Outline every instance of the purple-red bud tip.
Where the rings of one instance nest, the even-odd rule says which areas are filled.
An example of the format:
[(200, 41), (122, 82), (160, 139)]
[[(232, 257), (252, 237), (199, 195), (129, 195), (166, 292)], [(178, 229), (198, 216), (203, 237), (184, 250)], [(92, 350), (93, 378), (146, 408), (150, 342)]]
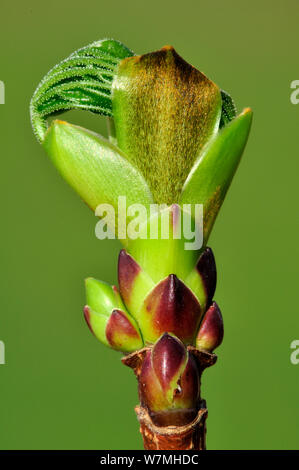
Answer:
[(182, 369), (185, 365), (187, 357), (187, 351), (183, 343), (177, 338), (165, 332), (162, 337), (157, 341), (153, 348), (152, 355), (152, 362), (155, 373), (163, 389), (168, 390), (174, 377), (181, 375)]
[(121, 348), (122, 344), (124, 340), (128, 341), (128, 339), (139, 339), (139, 335), (137, 331), (125, 314), (125, 313), (118, 309), (115, 309), (110, 316), (106, 328), (106, 337), (110, 345), (115, 348)]
[(136, 277), (141, 269), (134, 259), (133, 259), (124, 249), (120, 251), (118, 262), (118, 277), (119, 287), (120, 293), (125, 303), (129, 301), (133, 283)]
[(142, 406), (147, 407), (155, 424), (160, 426), (177, 425), (183, 425), (195, 418), (200, 397), (200, 386), (199, 373), (196, 362), (182, 342), (177, 338), (165, 332), (157, 341), (152, 349), (148, 350), (144, 359), (139, 377), (139, 395)]
[(90, 317), (90, 309), (88, 305), (87, 305), (83, 307), (85, 308), (83, 310), (84, 314), (84, 317), (89, 328), (92, 333), (94, 333), (92, 327), (91, 328)]
[(221, 312), (216, 302), (213, 302), (207, 311), (204, 317), (199, 330), (196, 341), (196, 346), (201, 349), (205, 349), (209, 351), (213, 351), (216, 348), (222, 343), (224, 332), (223, 324), (223, 320)]
[(172, 274), (158, 284), (150, 293), (146, 299), (144, 305), (146, 313), (151, 316), (153, 328), (158, 337), (166, 331), (175, 335), (185, 343), (192, 343), (199, 324), (201, 309), (199, 302), (189, 288), (173, 274)]
[(215, 293), (217, 277), (215, 260), (213, 252), (211, 248), (207, 247), (200, 257), (197, 263), (196, 268), (200, 275), (203, 283), (207, 298), (208, 303), (211, 301)]

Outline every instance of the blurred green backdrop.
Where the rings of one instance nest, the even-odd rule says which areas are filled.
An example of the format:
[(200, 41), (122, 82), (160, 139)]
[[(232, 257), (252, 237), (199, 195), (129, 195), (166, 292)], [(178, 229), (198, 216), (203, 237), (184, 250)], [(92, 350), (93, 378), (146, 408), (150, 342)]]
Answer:
[[(254, 111), (254, 123), (246, 152), (209, 241), (215, 252), (218, 269), (218, 285), (215, 298), (221, 307), (225, 323), (225, 341), (218, 351), (219, 359), (217, 365), (205, 373), (203, 379), (203, 396), (208, 400), (208, 449), (298, 449), (299, 395), (299, 367), (290, 363), (290, 341), (299, 338), (299, 309), (294, 299), (298, 288), (299, 251), (298, 246), (298, 174), (299, 170), (298, 143), (299, 106), (290, 103), (290, 82), (299, 78), (298, 61), (298, 34), (299, 4), (297, 0), (275, 1), (164, 1), (88, 1), (12, 2), (4, 0), (1, 5), (0, 56), (0, 79), (6, 84), (6, 105), (0, 105), (2, 222), (1, 227), (1, 293), (0, 338), (6, 344), (6, 365), (0, 365), (0, 448), (5, 449), (142, 449), (142, 444), (133, 407), (137, 402), (137, 388), (133, 372), (121, 365), (119, 354), (104, 347), (93, 338), (84, 323), (82, 315), (84, 296), (83, 279), (88, 275), (116, 283), (116, 263), (120, 245), (115, 241), (100, 242), (94, 235), (95, 217), (61, 179), (32, 134), (28, 111), (29, 101), (38, 82), (50, 68), (74, 50), (99, 38), (112, 37), (120, 40), (138, 53), (151, 51), (171, 43), (182, 56), (232, 94), (238, 107), (251, 106)], [(73, 111), (66, 119), (105, 134), (105, 119)]]

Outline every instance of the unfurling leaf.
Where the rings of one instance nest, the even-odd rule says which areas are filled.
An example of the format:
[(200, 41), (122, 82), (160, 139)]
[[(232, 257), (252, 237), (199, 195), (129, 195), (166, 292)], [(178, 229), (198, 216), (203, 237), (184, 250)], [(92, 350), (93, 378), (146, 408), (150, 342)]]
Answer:
[(171, 46), (165, 46), (161, 50), (139, 56), (135, 56), (121, 61), (113, 82), (112, 101), (118, 146), (123, 150), (129, 159), (141, 172), (148, 183), (156, 202), (169, 204), (177, 202), (184, 182), (198, 154), (207, 141), (218, 131), (222, 102), (219, 88), (202, 73), (182, 59)]
[(105, 39), (93, 43), (76, 51), (52, 69), (44, 78), (36, 90), (32, 99), (30, 109), (33, 128), (38, 139), (43, 141), (47, 127), (47, 118), (52, 115), (56, 115), (62, 112), (72, 109), (81, 109), (108, 116), (112, 116), (111, 89), (112, 83), (118, 63), (123, 59), (135, 55), (132, 51), (118, 41), (111, 39)]

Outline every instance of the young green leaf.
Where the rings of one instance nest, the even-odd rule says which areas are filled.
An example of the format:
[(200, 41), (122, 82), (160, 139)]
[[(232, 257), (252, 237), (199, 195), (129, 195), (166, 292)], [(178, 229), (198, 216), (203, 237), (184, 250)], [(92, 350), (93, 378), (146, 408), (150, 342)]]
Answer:
[[(100, 204), (108, 204), (112, 206), (105, 217), (107, 224), (112, 230), (118, 227), (118, 218), (119, 196), (126, 197), (126, 202), (128, 206), (135, 203), (142, 204), (146, 207), (153, 202), (152, 196), (142, 175), (138, 172), (118, 149), (104, 138), (92, 132), (77, 126), (61, 121), (54, 121), (46, 134), (43, 145), (54, 164), (64, 178), (82, 198), (93, 211)], [(125, 214), (122, 213), (125, 225)]]
[(228, 124), (228, 123), (236, 117), (237, 113), (235, 105), (233, 100), (229, 94), (223, 90), (221, 90), (222, 105), (222, 109), (220, 122), (219, 127), (221, 128)]
[(81, 109), (112, 117), (111, 90), (112, 82), (119, 62), (124, 58), (134, 56), (133, 52), (121, 43), (112, 39), (105, 39), (93, 43), (76, 51), (56, 66), (47, 74), (39, 85), (32, 98), (30, 110), (33, 129), (39, 141), (43, 141), (47, 128), (47, 117), (72, 109)]
[(247, 107), (241, 114), (222, 129), (208, 144), (203, 150), (191, 171), (184, 185), (180, 199), (180, 204), (203, 204), (204, 234), (204, 239), (206, 244), (210, 232), (235, 172), (237, 168), (249, 134), (252, 118), (252, 111)]

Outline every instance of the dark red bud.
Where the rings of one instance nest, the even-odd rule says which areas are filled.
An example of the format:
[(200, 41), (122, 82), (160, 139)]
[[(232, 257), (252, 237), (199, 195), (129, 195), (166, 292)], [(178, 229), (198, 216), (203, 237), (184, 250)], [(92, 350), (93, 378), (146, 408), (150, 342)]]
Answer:
[(201, 310), (200, 304), (194, 295), (188, 287), (173, 274), (162, 281), (153, 289), (145, 300), (144, 311), (151, 319), (152, 327), (157, 337), (166, 332), (172, 333), (182, 340), (186, 344), (192, 343), (200, 320)]
[(172, 385), (174, 379), (176, 383), (182, 373), (185, 366), (188, 353), (183, 343), (177, 338), (165, 332), (162, 337), (155, 344), (152, 351), (152, 362), (155, 373), (164, 391), (168, 390)]
[(196, 268), (200, 275), (204, 286), (207, 298), (207, 302), (210, 303), (214, 295), (216, 287), (217, 276), (216, 269), (215, 259), (211, 248), (207, 247), (198, 260)]
[(207, 311), (204, 317), (199, 330), (196, 341), (196, 346), (201, 349), (205, 349), (209, 351), (212, 351), (221, 344), (224, 335), (223, 320), (220, 310), (216, 302), (213, 302)]
[(152, 348), (147, 351), (142, 366), (141, 371), (138, 378), (139, 382), (139, 393), (141, 405), (148, 409), (154, 423), (159, 426), (178, 425), (183, 425), (193, 420), (196, 415), (200, 398), (200, 386), (199, 373), (196, 362), (184, 345), (179, 339), (165, 332)]
[(152, 361), (152, 350), (148, 350), (142, 364), (141, 372), (138, 378), (139, 392), (140, 403), (151, 411), (157, 411), (166, 409), (169, 405), (167, 401), (167, 397), (163, 391), (158, 379), (154, 371)]

